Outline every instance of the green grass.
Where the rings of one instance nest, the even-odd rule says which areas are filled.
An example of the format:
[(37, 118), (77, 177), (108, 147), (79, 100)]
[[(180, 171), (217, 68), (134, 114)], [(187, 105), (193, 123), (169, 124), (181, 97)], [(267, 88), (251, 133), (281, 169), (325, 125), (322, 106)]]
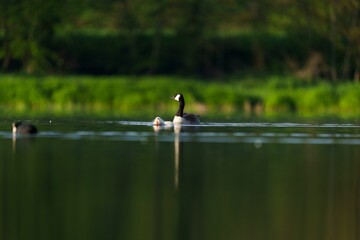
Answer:
[(291, 78), (281, 77), (258, 78), (234, 79), (223, 82), (212, 82), (193, 79), (182, 79), (178, 77), (101, 77), (79, 76), (48, 76), (44, 77), (17, 75), (3, 75), (0, 80), (0, 110), (8, 116), (39, 114), (62, 116), (78, 114), (122, 116), (141, 116), (152, 117), (159, 115), (167, 118), (172, 116), (177, 108), (177, 104), (169, 98), (178, 92), (182, 92), (186, 98), (186, 110), (196, 112), (206, 116), (227, 116), (239, 114), (272, 115), (288, 113), (293, 113), (304, 116), (337, 115), (343, 117), (356, 117), (360, 115), (360, 84), (348, 82), (337, 85), (324, 82), (311, 83)]

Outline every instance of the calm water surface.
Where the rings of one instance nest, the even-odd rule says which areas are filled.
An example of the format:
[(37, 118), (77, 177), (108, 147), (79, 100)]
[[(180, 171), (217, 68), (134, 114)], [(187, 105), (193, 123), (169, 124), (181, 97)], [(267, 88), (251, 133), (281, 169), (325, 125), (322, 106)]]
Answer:
[(2, 121), (0, 128), (0, 239), (77, 239), (167, 239), (250, 239), (254, 240), (325, 239), (360, 239), (360, 126), (355, 124), (246, 123), (205, 123), (196, 128), (185, 127), (173, 129), (154, 129), (149, 122), (111, 121), (50, 121), (35, 121), (41, 133), (35, 137), (13, 137), (10, 131), (11, 122)]

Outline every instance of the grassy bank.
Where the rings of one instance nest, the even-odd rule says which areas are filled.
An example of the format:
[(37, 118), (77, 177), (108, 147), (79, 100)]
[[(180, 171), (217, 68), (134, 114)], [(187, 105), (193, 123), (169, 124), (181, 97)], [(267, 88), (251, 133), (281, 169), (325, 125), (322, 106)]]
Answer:
[(3, 114), (11, 116), (16, 115), (26, 115), (39, 114), (64, 116), (79, 113), (87, 113), (91, 115), (133, 116), (151, 116), (160, 115), (167, 118), (172, 116), (177, 108), (177, 104), (168, 98), (178, 92), (185, 94), (187, 104), (186, 111), (194, 111), (207, 116), (228, 116), (239, 114), (274, 115), (284, 113), (294, 113), (304, 116), (311, 116), (332, 115), (355, 118), (360, 115), (360, 83), (349, 83), (333, 84), (322, 82), (310, 83), (291, 78), (277, 77), (270, 77), (266, 79), (236, 79), (223, 82), (206, 82), (193, 79), (182, 79), (174, 77), (117, 77), (51, 76), (43, 77), (12, 75), (5, 75), (0, 78), (0, 108)]

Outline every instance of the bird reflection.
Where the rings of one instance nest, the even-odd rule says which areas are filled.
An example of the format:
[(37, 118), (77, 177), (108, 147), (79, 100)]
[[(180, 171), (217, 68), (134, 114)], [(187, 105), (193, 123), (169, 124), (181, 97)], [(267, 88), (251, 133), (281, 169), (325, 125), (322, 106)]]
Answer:
[(178, 189), (179, 181), (179, 171), (180, 153), (180, 137), (181, 125), (177, 125), (179, 126), (174, 126), (174, 163), (175, 168), (174, 169), (174, 181), (176, 191)]
[(16, 154), (20, 149), (29, 147), (35, 140), (36, 142), (36, 137), (34, 136), (28, 136), (24, 135), (18, 136), (20, 135), (13, 134), (12, 137), (12, 148), (13, 154)]
[(179, 178), (180, 166), (182, 159), (181, 151), (182, 149), (181, 132), (186, 131), (190, 131), (196, 129), (198, 129), (198, 126), (183, 126), (179, 124), (176, 124), (172, 126), (168, 126), (160, 125), (162, 126), (156, 125), (153, 126), (154, 131), (157, 135), (163, 130), (171, 131), (172, 129), (174, 132), (174, 185), (176, 190), (178, 189), (179, 185)]
[(17, 138), (21, 138), (25, 140), (23, 141), (29, 141), (33, 139), (33, 138), (38, 132), (37, 128), (33, 124), (27, 123), (23, 123), (19, 121), (17, 121), (12, 123), (12, 145), (13, 153), (15, 154), (16, 152)]
[(12, 136), (12, 146), (13, 154), (15, 154), (16, 150), (16, 133), (13, 133)]
[(173, 130), (174, 132), (174, 185), (176, 190), (178, 189), (179, 181), (179, 175), (180, 157), (181, 143), (180, 138), (180, 134), (182, 127), (181, 125), (176, 125), (170, 126), (166, 125), (153, 125), (154, 133), (155, 131), (156, 135), (160, 133), (163, 130), (169, 130), (167, 131)]

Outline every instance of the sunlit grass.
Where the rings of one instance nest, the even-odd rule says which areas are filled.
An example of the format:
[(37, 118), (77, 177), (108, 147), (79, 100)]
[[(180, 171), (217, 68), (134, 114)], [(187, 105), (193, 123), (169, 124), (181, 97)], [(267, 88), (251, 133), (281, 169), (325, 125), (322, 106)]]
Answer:
[(236, 79), (225, 81), (208, 81), (175, 77), (150, 76), (146, 77), (120, 77), (64, 76), (48, 76), (44, 77), (16, 75), (4, 75), (0, 80), (0, 109), (8, 115), (45, 114), (62, 115), (83, 114), (122, 116), (147, 116), (152, 117), (158, 115), (166, 117), (171, 117), (177, 109), (177, 103), (169, 98), (179, 91), (186, 96), (186, 110), (209, 116), (223, 116), (240, 114), (269, 115), (288, 113), (294, 113), (305, 116), (336, 115), (347, 117), (357, 117), (360, 113), (360, 84), (350, 82), (339, 84), (333, 84), (322, 82), (311, 83), (291, 78), (280, 77)]

